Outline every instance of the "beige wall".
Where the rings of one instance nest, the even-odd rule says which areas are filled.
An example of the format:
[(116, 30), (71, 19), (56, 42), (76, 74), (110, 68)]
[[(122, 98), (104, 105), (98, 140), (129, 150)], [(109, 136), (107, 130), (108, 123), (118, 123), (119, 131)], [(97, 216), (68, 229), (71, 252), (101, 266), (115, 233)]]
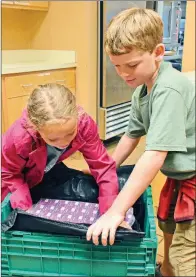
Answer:
[(83, 106), (88, 113), (96, 120), (97, 88), (97, 5), (96, 1), (50, 1), (49, 10), (48, 12), (28, 11), (14, 10), (8, 9), (3, 9), (2, 14), (2, 49), (30, 49), (63, 50), (74, 50), (77, 54), (77, 90), (76, 94), (78, 103)]
[(186, 20), (185, 30), (184, 47), (183, 59), (182, 66), (182, 71), (185, 72), (191, 71), (195, 70), (195, 7), (195, 1), (187, 1)]
[(24, 11), (8, 9), (2, 9), (2, 49), (5, 50), (24, 49), (28, 49), (30, 46), (31, 41), (30, 34), (27, 27), (28, 23), (28, 13)]
[(42, 24), (38, 23), (43, 19), (38, 14), (37, 19), (37, 24), (34, 28), (34, 35), (31, 44), (31, 48), (36, 49), (59, 50), (74, 50), (77, 54), (77, 85), (76, 83), (77, 90), (76, 92), (77, 102), (84, 107), (86, 111), (92, 115), (95, 120), (96, 118), (97, 78), (96, 80), (97, 68), (97, 3), (94, 1), (68, 1), (62, 2), (58, 1), (50, 2), (50, 8)]
[[(47, 12), (13, 10), (9, 9), (2, 9), (2, 49), (31, 49), (62, 50), (75, 50), (77, 54), (77, 102), (84, 107), (86, 111), (92, 115), (95, 120), (96, 118), (97, 92), (97, 5), (96, 1), (50, 1), (49, 11)], [(183, 62), (183, 71), (195, 70), (195, 1), (187, 1), (187, 17), (185, 33), (185, 40)]]
[[(34, 11), (20, 10), (16, 9), (4, 8), (2, 10), (2, 50), (9, 50), (26, 49), (30, 49), (33, 38), (35, 34), (36, 30), (43, 21), (44, 20), (47, 13), (46, 12)], [(37, 21), (37, 18), (39, 18), (39, 21)]]

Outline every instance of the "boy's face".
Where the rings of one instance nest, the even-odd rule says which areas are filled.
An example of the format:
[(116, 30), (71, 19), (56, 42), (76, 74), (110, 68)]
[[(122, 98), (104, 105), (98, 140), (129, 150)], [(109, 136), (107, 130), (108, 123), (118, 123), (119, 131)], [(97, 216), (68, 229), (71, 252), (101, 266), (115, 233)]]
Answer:
[(129, 53), (120, 55), (109, 55), (109, 57), (116, 70), (118, 74), (130, 87), (135, 88), (139, 86), (140, 85), (146, 84), (148, 86), (151, 82), (156, 71), (158, 67), (159, 66), (157, 66), (162, 59), (164, 54), (164, 47), (161, 43), (153, 52), (152, 54), (148, 52), (140, 52), (139, 50), (135, 49), (131, 50)]
[(73, 117), (70, 117), (66, 122), (64, 121), (61, 122), (63, 123), (47, 124), (40, 129), (38, 131), (46, 143), (52, 146), (62, 149), (66, 148), (71, 142), (75, 137), (77, 133), (77, 119)]

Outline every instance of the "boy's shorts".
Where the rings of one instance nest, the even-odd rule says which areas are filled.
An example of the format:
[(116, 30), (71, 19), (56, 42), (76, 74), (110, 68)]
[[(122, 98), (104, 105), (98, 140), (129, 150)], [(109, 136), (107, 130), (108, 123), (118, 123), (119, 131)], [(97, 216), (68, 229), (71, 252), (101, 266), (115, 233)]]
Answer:
[(159, 220), (158, 223), (160, 229), (165, 233), (173, 234), (173, 238), (172, 243), (169, 250), (169, 257), (175, 276), (196, 276), (196, 260), (195, 237), (196, 233), (195, 230), (196, 226), (195, 224), (195, 220), (179, 223), (175, 223), (174, 218), (174, 212), (178, 194), (178, 190), (179, 186), (177, 186), (174, 191), (172, 202), (170, 206), (169, 215), (167, 220), (163, 222)]

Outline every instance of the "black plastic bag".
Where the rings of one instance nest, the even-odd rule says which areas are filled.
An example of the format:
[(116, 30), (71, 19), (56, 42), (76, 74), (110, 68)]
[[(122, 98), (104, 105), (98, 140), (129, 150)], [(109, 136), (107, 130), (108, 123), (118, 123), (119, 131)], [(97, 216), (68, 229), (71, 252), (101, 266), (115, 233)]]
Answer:
[[(67, 200), (79, 201), (97, 203), (98, 193), (98, 186), (95, 181), (95, 180), (91, 175), (87, 175), (80, 171), (68, 168), (63, 163), (59, 163), (45, 175), (41, 183), (30, 190), (33, 202), (35, 203), (41, 199), (39, 198), (45, 198)], [(25, 211), (19, 210), (14, 210), (10, 215), (5, 222), (2, 223), (2, 231), (13, 230), (33, 232), (38, 232), (59, 234), (81, 236), (85, 236), (89, 226), (84, 224), (64, 223), (38, 217), (27, 214)], [(132, 228), (134, 230), (129, 230), (119, 227), (116, 234), (116, 239), (124, 239), (135, 236), (143, 237), (146, 234), (142, 231), (144, 215), (144, 205), (143, 205), (142, 197), (137, 200), (134, 206), (134, 215), (136, 220)], [(119, 191), (121, 190), (129, 177), (134, 167), (135, 166), (122, 166), (117, 171), (119, 183)]]

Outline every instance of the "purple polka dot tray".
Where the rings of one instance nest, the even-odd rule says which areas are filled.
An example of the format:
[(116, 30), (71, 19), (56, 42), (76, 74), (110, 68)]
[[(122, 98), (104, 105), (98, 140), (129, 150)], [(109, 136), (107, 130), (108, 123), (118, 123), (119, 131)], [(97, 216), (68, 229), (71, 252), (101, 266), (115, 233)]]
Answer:
[[(87, 224), (91, 224), (95, 222), (100, 216), (99, 211), (99, 205), (94, 203), (81, 202), (75, 201), (62, 200), (48, 199), (40, 199), (40, 201), (35, 204), (29, 209), (26, 212), (31, 215), (38, 217), (45, 218), (51, 220), (62, 222), (66, 222)], [(130, 208), (126, 215), (126, 220), (131, 227), (135, 220), (133, 213), (133, 208)]]

